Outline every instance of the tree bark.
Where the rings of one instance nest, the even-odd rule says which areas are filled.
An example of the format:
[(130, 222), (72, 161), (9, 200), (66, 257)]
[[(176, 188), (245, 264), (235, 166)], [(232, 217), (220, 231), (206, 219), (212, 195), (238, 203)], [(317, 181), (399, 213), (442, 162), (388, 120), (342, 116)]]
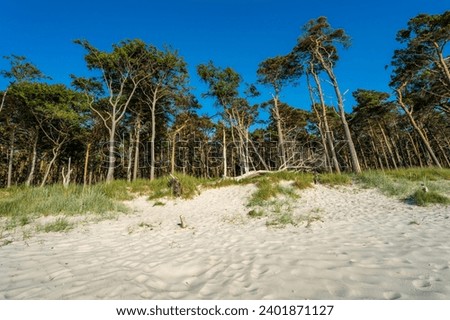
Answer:
[(10, 188), (12, 183), (12, 179), (13, 163), (14, 159), (15, 139), (15, 129), (13, 128), (11, 132), (10, 145), (9, 155), (8, 164), (7, 186), (7, 188)]
[(223, 136), (222, 140), (223, 146), (222, 152), (223, 160), (223, 177), (226, 178), (227, 176), (227, 148), (226, 133), (225, 126), (223, 126)]
[(42, 181), (40, 187), (44, 187), (47, 181), (51, 169), (57, 158), (59, 154), (59, 150), (62, 144), (55, 147), (52, 150), (53, 156), (49, 164), (48, 165)]
[(36, 133), (33, 145), (32, 155), (32, 159), (30, 167), (30, 172), (27, 179), (25, 183), (26, 186), (30, 186), (34, 178), (35, 169), (37, 158), (37, 150), (38, 138), (38, 134), (36, 131)]
[(139, 165), (140, 143), (140, 137), (141, 125), (140, 118), (139, 116), (136, 125), (136, 136), (135, 141), (136, 139), (134, 159), (133, 176), (132, 180), (135, 181), (137, 180), (138, 174)]
[(278, 103), (278, 96), (273, 96), (274, 105), (273, 106), (273, 114), (276, 124), (278, 137), (279, 151), (279, 156), (281, 160), (281, 166), (279, 166), (280, 169), (285, 168), (288, 166), (287, 162), (285, 144), (284, 133), (282, 127), (281, 118)]
[(86, 186), (88, 182), (87, 180), (88, 178), (88, 171), (89, 161), (90, 153), (91, 143), (88, 143), (87, 146), (85, 156), (84, 166), (83, 181), (83, 185)]
[(108, 169), (106, 179), (106, 183), (109, 183), (114, 180), (115, 164), (116, 161), (115, 156), (115, 125), (114, 123), (110, 131), (110, 135), (108, 145)]

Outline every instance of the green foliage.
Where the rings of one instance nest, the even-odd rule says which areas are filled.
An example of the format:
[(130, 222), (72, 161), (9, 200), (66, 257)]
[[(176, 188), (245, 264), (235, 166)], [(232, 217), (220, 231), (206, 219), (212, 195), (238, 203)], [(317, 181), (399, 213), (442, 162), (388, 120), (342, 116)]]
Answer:
[(257, 182), (257, 189), (252, 195), (249, 201), (248, 205), (251, 206), (258, 206), (256, 205), (262, 206), (268, 200), (275, 197), (283, 192), (282, 187), (278, 183), (274, 182), (267, 178), (265, 178)]
[(332, 186), (341, 185), (350, 185), (352, 182), (352, 178), (350, 175), (346, 174), (340, 174), (327, 173), (323, 174), (320, 174), (318, 178), (320, 183)]
[(311, 187), (313, 182), (313, 176), (310, 174), (302, 174), (300, 175), (299, 175), (294, 179), (293, 184), (294, 187), (300, 190), (306, 189)]
[(9, 71), (3, 71), (5, 70), (0, 71), (0, 75), (1, 75), (10, 80), (11, 83), (16, 83), (29, 82), (41, 79), (48, 79), (37, 67), (27, 60), (25, 56), (12, 55), (4, 57), (4, 58), (10, 61), (10, 65), (11, 67)]
[(429, 204), (436, 204), (449, 205), (450, 203), (450, 198), (447, 197), (442, 195), (437, 192), (433, 191), (425, 192), (421, 190), (417, 190), (417, 191), (413, 193), (409, 199), (416, 204), (420, 206), (425, 206)]
[(254, 178), (256, 181), (257, 190), (253, 193), (248, 202), (248, 206), (257, 208), (252, 209), (248, 214), (249, 216), (254, 218), (267, 217), (268, 219), (266, 223), (267, 226), (278, 227), (283, 227), (290, 224), (295, 226), (297, 224), (292, 214), (291, 200), (299, 197), (296, 193), (294, 188), (283, 186), (279, 184), (283, 181), (297, 181), (298, 186), (304, 186), (309, 182), (305, 178), (309, 176), (305, 175), (301, 175), (292, 172), (284, 171), (266, 175), (266, 176)]

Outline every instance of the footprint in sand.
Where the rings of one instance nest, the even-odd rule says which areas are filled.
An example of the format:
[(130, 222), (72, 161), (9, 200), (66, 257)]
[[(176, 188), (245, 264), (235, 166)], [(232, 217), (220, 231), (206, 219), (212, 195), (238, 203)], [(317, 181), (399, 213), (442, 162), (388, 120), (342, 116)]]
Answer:
[(431, 282), (425, 279), (417, 279), (419, 280), (415, 280), (412, 282), (415, 288), (420, 289), (426, 288), (431, 286)]
[(434, 264), (429, 264), (433, 269), (433, 271), (438, 272), (438, 271), (442, 271), (450, 268), (448, 267), (450, 266), (443, 264), (436, 264), (432, 263)]
[(401, 294), (396, 292), (384, 292), (383, 295), (385, 298), (385, 299), (392, 300), (396, 300), (401, 298)]

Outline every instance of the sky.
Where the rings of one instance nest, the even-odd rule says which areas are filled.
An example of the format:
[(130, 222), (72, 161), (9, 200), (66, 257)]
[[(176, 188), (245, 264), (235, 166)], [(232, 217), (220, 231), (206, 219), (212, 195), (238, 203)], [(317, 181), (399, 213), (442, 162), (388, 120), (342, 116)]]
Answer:
[[(178, 51), (188, 64), (194, 93), (200, 100), (203, 107), (200, 113), (211, 115), (215, 113), (212, 100), (199, 98), (206, 90), (196, 73), (197, 65), (211, 61), (219, 67), (231, 67), (241, 75), (246, 83), (255, 83), (257, 66), (265, 59), (290, 52), (302, 32), (301, 28), (310, 20), (325, 15), (333, 28), (343, 28), (353, 41), (349, 49), (341, 49), (336, 72), (341, 89), (345, 94), (345, 109), (350, 112), (355, 104), (351, 94), (357, 88), (393, 92), (388, 86), (391, 70), (384, 67), (390, 63), (394, 50), (401, 46), (395, 39), (396, 33), (407, 25), (408, 20), (420, 13), (439, 14), (450, 9), (450, 0), (380, 0), (376, 1), (338, 0), (307, 1), (299, 0), (66, 0), (0, 0), (0, 57), (13, 54), (25, 56), (42, 71), (53, 79), (51, 83), (62, 83), (70, 85), (70, 74), (89, 76), (84, 59), (84, 50), (72, 41), (76, 39), (86, 39), (95, 47), (109, 52), (112, 45), (126, 39), (139, 39), (161, 48), (166, 45)], [(296, 87), (288, 88), (281, 93), (281, 100), (293, 106), (308, 110), (311, 104), (304, 83)], [(261, 95), (260, 100), (269, 100), (272, 94), (269, 87), (260, 87)], [(9, 69), (8, 61), (0, 58), (0, 70)], [(326, 98), (328, 104), (335, 104), (335, 98), (329, 90)], [(6, 87), (7, 81), (0, 78), (0, 91)]]

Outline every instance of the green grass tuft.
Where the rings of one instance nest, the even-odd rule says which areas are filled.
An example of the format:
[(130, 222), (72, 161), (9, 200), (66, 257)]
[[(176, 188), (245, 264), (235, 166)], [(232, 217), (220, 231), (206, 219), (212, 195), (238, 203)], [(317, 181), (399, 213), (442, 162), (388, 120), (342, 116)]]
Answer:
[(265, 216), (267, 214), (264, 211), (256, 209), (253, 209), (248, 212), (248, 215), (253, 218), (260, 218)]
[(266, 222), (266, 226), (282, 228), (288, 225), (291, 225), (296, 226), (297, 224), (291, 212), (286, 212), (279, 215), (277, 215), (273, 217)]
[(256, 185), (257, 189), (252, 195), (249, 201), (248, 206), (263, 206), (265, 202), (275, 197), (279, 194), (283, 193), (283, 189), (278, 183), (274, 182), (266, 178), (259, 181)]
[(352, 184), (352, 180), (353, 181), (351, 176), (347, 174), (346, 174), (345, 174), (323, 173), (325, 174), (320, 174), (318, 177), (320, 183), (332, 186), (343, 185), (348, 185)]
[(74, 227), (72, 223), (70, 223), (67, 219), (63, 218), (59, 218), (55, 221), (44, 225), (39, 228), (46, 233), (51, 232), (64, 232), (68, 231)]
[(450, 204), (450, 198), (444, 196), (434, 191), (425, 192), (421, 190), (417, 190), (417, 191), (413, 193), (409, 199), (416, 204), (420, 206), (425, 206), (429, 204), (441, 204), (446, 205)]

